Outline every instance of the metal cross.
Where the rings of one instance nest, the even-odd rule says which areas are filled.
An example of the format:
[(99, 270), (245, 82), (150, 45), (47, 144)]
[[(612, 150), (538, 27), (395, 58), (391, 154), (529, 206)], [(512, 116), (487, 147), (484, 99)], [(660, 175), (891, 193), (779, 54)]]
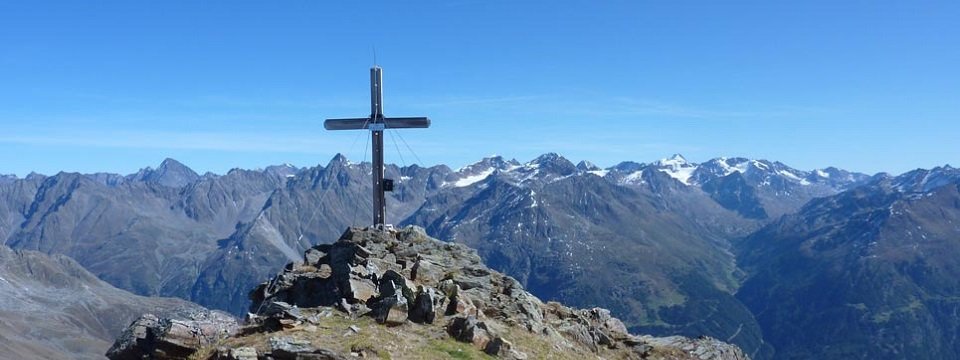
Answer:
[(388, 118), (384, 117), (382, 109), (382, 70), (378, 65), (370, 68), (371, 96), (371, 115), (366, 118), (328, 119), (323, 123), (326, 130), (347, 130), (370, 129), (372, 140), (373, 173), (372, 177), (373, 189), (373, 226), (385, 225), (385, 198), (384, 166), (383, 157), (383, 130), (388, 129), (413, 128), (429, 128), (430, 120), (425, 117), (398, 117)]

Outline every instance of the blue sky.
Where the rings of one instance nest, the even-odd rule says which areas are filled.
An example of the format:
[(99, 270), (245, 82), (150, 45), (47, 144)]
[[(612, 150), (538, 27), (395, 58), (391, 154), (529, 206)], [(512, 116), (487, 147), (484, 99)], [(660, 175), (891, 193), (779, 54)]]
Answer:
[(545, 152), (558, 152), (574, 161), (586, 159), (605, 167), (624, 160), (648, 162), (680, 152), (693, 162), (727, 155), (778, 160), (801, 169), (836, 166), (858, 171), (899, 173), (913, 168), (960, 164), (960, 1), (698, 1), (461, 1), (425, 2), (53, 1), (0, 3), (0, 173), (113, 172), (130, 173), (171, 156), (202, 172), (290, 163), (300, 166), (324, 165), (338, 151), (355, 160), (368, 156), (363, 132), (327, 132), (321, 127), (324, 117), (362, 117), (369, 113), (368, 73), (374, 46), (384, 71), (385, 113), (389, 116), (431, 116), (433, 128), (400, 133), (417, 156), (387, 136), (388, 162), (463, 165), (494, 153), (525, 161)]

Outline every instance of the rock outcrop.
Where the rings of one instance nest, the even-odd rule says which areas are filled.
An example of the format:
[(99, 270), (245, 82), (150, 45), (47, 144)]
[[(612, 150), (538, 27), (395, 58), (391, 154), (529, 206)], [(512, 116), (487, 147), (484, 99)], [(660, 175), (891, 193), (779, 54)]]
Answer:
[(213, 344), (220, 340), (236, 333), (239, 328), (239, 324), (236, 319), (227, 314), (216, 311), (198, 311), (188, 315), (183, 319), (176, 319), (160, 318), (152, 314), (145, 314), (133, 322), (118, 338), (105, 355), (109, 358), (115, 360), (158, 359), (184, 359), (196, 352), (199, 348)]
[[(463, 245), (443, 242), (429, 237), (417, 226), (398, 230), (350, 228), (335, 243), (318, 245), (306, 251), (302, 261), (288, 264), (280, 274), (249, 292), (252, 301), (245, 328), (219, 343), (210, 338), (193, 338), (192, 358), (225, 359), (337, 359), (353, 356), (403, 358), (475, 358), (491, 356), (507, 359), (552, 358), (703, 359), (733, 360), (748, 359), (738, 347), (709, 338), (692, 339), (681, 337), (657, 338), (630, 334), (622, 322), (603, 308), (573, 309), (554, 302), (544, 302), (529, 293), (513, 278), (487, 268), (475, 251)], [(146, 325), (134, 323), (128, 334), (141, 334), (139, 327), (153, 329), (149, 318)], [(167, 341), (170, 348), (180, 351), (183, 338), (176, 337)], [(117, 344), (131, 342), (122, 338)], [(111, 359), (122, 359), (110, 353)]]

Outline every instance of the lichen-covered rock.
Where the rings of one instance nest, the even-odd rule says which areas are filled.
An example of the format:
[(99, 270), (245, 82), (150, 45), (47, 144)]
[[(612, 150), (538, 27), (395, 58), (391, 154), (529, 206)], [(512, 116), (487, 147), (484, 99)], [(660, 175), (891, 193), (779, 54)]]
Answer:
[(238, 347), (240, 348), (226, 350), (226, 360), (258, 360), (259, 355), (256, 349), (252, 347)]
[(279, 360), (344, 360), (348, 358), (330, 350), (317, 348), (311, 345), (309, 341), (283, 336), (285, 337), (274, 337), (270, 338), (271, 351), (268, 358)]
[(680, 349), (692, 359), (705, 360), (745, 360), (749, 358), (740, 348), (713, 338), (707, 337), (690, 338), (678, 336), (660, 337), (643, 336), (642, 339), (654, 347), (658, 347)]
[(146, 358), (162, 360), (167, 359), (185, 359), (203, 347), (212, 344), (237, 332), (239, 325), (236, 319), (224, 313), (215, 311), (195, 312), (185, 319), (175, 319), (161, 318), (151, 314), (143, 315), (128, 326), (105, 355), (112, 360), (137, 360)]
[(451, 320), (447, 327), (447, 331), (451, 336), (459, 341), (473, 344), (477, 348), (485, 350), (491, 341), (491, 334), (489, 329), (485, 323), (477, 320), (475, 316), (468, 316), (464, 317), (456, 317)]
[(431, 286), (437, 286), (443, 279), (443, 273), (441, 272), (441, 268), (425, 257), (421, 257), (413, 264), (411, 271), (411, 279), (419, 283)]

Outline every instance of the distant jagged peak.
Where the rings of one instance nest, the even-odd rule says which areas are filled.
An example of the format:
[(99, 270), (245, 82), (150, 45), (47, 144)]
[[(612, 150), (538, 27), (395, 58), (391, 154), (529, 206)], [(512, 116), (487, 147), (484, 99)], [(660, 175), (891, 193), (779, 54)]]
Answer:
[(919, 192), (926, 193), (948, 184), (955, 183), (960, 183), (960, 169), (953, 168), (949, 164), (928, 169), (916, 169), (895, 177), (891, 180), (895, 189), (901, 192)]
[(581, 160), (576, 166), (577, 169), (581, 171), (596, 171), (601, 170), (601, 168), (591, 162), (586, 160)]
[(578, 173), (577, 167), (567, 159), (556, 153), (551, 152), (539, 156), (531, 161), (522, 164), (514, 159), (507, 160), (499, 156), (487, 157), (476, 163), (464, 167), (449, 175), (445, 181), (444, 186), (465, 187), (475, 184), (492, 176), (500, 178), (516, 185), (543, 184), (574, 175)]
[(644, 184), (643, 175), (645, 171), (657, 171), (668, 175), (685, 185), (699, 186), (712, 180), (732, 175), (738, 173), (751, 183), (760, 186), (765, 186), (778, 182), (792, 183), (804, 186), (820, 183), (836, 189), (844, 189), (866, 181), (870, 176), (834, 168), (810, 171), (798, 170), (780, 162), (742, 157), (717, 157), (701, 163), (691, 162), (679, 153), (648, 164), (632, 162), (623, 162), (608, 169), (620, 184), (629, 185)]
[(521, 165), (515, 160), (505, 160), (501, 155), (491, 155), (471, 164), (465, 166), (458, 169), (456, 172), (462, 174), (469, 174), (487, 171), (490, 169), (494, 169), (503, 171), (507, 171)]
[(300, 168), (288, 163), (286, 163), (279, 165), (272, 165), (267, 167), (264, 172), (268, 174), (280, 177), (293, 177), (302, 170)]
[(337, 165), (342, 166), (349, 166), (351, 163), (346, 156), (341, 153), (336, 153), (331, 159), (328, 163), (327, 165), (328, 169), (329, 167)]
[(565, 176), (578, 172), (576, 166), (568, 159), (557, 153), (550, 152), (541, 155), (527, 163), (523, 165), (524, 168), (536, 170), (542, 170), (548, 173)]
[(299, 169), (299, 167), (289, 163), (283, 163), (279, 165), (271, 165), (266, 168), (268, 169), (274, 168), (281, 169)]
[(871, 176), (866, 174), (844, 170), (831, 166), (830, 167), (815, 169), (810, 172), (806, 179), (815, 182), (821, 182), (830, 184), (836, 186), (841, 189), (845, 189), (870, 181)]
[(156, 169), (149, 167), (141, 168), (137, 173), (126, 176), (126, 180), (133, 181), (151, 183), (171, 187), (182, 187), (194, 181), (198, 180), (200, 176), (187, 166), (171, 158), (166, 158)]
[(351, 161), (344, 155), (340, 153), (336, 153), (325, 166), (318, 166), (303, 170), (306, 172), (318, 174), (323, 173), (346, 171), (357, 167), (363, 165), (363, 163), (355, 163)]
[(40, 181), (46, 178), (47, 176), (42, 174), (31, 171), (25, 178), (25, 180), (32, 181), (36, 180)]
[(569, 163), (570, 165), (575, 167), (572, 162), (571, 162), (560, 154), (553, 152), (549, 152), (541, 155), (527, 163), (529, 165), (539, 165), (544, 164), (559, 163), (564, 164)]
[(518, 166), (514, 160), (512, 163), (497, 155), (492, 155), (474, 163), (461, 167), (452, 173), (448, 174), (442, 186), (465, 187), (469, 186), (484, 180), (495, 173), (503, 171), (508, 171)]
[(187, 166), (172, 158), (167, 158), (161, 162), (159, 167), (155, 170), (148, 168), (144, 169), (139, 172), (137, 177), (143, 181), (170, 187), (183, 187), (200, 179), (199, 175)]
[(735, 157), (731, 158), (725, 157), (718, 157), (700, 164), (696, 172), (693, 176), (693, 181), (701, 184), (706, 182), (713, 178), (725, 177), (735, 173), (744, 175), (754, 167), (750, 165), (752, 160), (740, 157)]
[(162, 161), (157, 169), (158, 171), (162, 171), (178, 169), (186, 169), (191, 171), (193, 170), (182, 163), (172, 158), (167, 157)]
[(742, 174), (746, 174), (751, 171), (769, 171), (778, 168), (790, 168), (783, 164), (778, 162), (772, 162), (762, 159), (751, 159), (743, 157), (717, 157), (699, 165), (709, 168), (721, 170), (716, 175), (725, 176), (739, 171)]
[(541, 155), (513, 171), (518, 176), (513, 176), (517, 183), (525, 183), (533, 180), (537, 180), (545, 182), (551, 182), (561, 178), (573, 175), (578, 172), (577, 167), (571, 161), (556, 153), (552, 152)]
[(689, 164), (686, 158), (682, 154), (676, 153), (668, 158), (661, 159), (656, 162), (657, 165), (664, 166), (677, 166), (692, 165), (696, 164)]
[(612, 167), (611, 169), (621, 172), (628, 173), (639, 171), (648, 166), (648, 164), (631, 161), (623, 161)]

